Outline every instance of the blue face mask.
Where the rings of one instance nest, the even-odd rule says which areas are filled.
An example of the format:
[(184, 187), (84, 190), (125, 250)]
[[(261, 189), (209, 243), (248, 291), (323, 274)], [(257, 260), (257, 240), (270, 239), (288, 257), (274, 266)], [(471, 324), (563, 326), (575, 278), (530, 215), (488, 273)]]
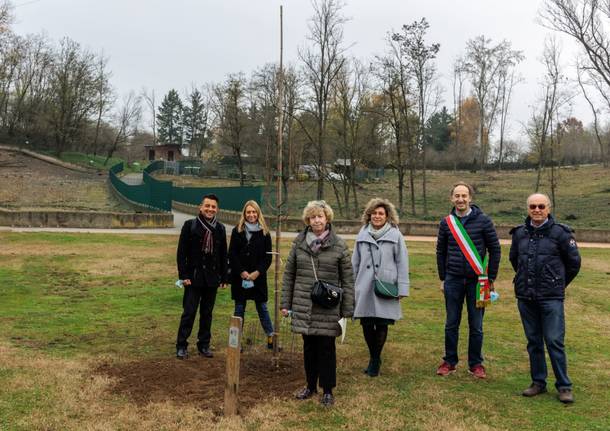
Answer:
[(248, 280), (244, 279), (243, 281), (242, 279), (242, 286), (244, 289), (248, 289), (254, 287), (254, 283), (252, 280)]

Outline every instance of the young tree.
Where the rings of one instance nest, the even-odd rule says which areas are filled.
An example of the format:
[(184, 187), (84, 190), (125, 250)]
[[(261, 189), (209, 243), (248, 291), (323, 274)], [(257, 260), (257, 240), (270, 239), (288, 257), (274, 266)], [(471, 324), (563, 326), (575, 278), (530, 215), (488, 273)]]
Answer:
[(313, 46), (299, 51), (299, 57), (303, 63), (305, 82), (311, 94), (310, 104), (306, 109), (314, 120), (313, 130), (305, 131), (310, 143), (314, 147), (318, 177), (317, 184), (317, 199), (324, 199), (324, 185), (326, 178), (325, 166), (326, 160), (326, 141), (329, 105), (331, 97), (331, 91), (345, 60), (343, 56), (343, 26), (347, 19), (342, 14), (343, 3), (339, 0), (313, 0), (314, 14), (309, 23), (309, 33), (308, 38)]
[(157, 124), (160, 143), (168, 144), (177, 144), (182, 145), (183, 137), (183, 104), (177, 91), (172, 88), (164, 98), (159, 109), (157, 116)]

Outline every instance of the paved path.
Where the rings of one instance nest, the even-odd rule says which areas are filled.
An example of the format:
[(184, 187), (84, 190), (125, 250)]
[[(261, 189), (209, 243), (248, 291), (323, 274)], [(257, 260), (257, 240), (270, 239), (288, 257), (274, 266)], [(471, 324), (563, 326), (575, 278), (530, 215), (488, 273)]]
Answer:
[(138, 185), (143, 184), (143, 174), (141, 173), (130, 173), (125, 175), (120, 177), (120, 178), (125, 184), (130, 185)]
[[(174, 218), (174, 228), (138, 229), (99, 229), (77, 228), (32, 228), (10, 227), (0, 227), (0, 232), (55, 232), (78, 233), (93, 233), (116, 234), (141, 234), (170, 235), (179, 235), (182, 226), (187, 219), (193, 218), (192, 215), (173, 210)], [(405, 236), (407, 241), (428, 242), (435, 242), (437, 237), (427, 236), (409, 236)], [(578, 247), (585, 248), (610, 248), (610, 243), (592, 243), (580, 242)], [(282, 232), (282, 237), (289, 239), (296, 237), (297, 232)], [(355, 240), (357, 234), (340, 234), (344, 239)], [(502, 245), (510, 245), (510, 240), (500, 240)], [(232, 225), (225, 224), (229, 233), (233, 227)], [(275, 237), (275, 231), (271, 231), (272, 236)]]

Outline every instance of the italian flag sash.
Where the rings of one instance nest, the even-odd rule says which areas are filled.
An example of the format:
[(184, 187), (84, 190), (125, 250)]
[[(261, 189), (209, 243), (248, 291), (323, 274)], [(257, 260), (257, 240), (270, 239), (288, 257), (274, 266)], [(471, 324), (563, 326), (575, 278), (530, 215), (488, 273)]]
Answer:
[(482, 260), (474, 244), (462, 224), (456, 216), (450, 214), (445, 219), (453, 236), (460, 248), (466, 259), (475, 273), (478, 277), (478, 282), (476, 288), (476, 307), (480, 308), (484, 307), (490, 303), (490, 285), (488, 277), (488, 261), (489, 255), (484, 256), (486, 257)]

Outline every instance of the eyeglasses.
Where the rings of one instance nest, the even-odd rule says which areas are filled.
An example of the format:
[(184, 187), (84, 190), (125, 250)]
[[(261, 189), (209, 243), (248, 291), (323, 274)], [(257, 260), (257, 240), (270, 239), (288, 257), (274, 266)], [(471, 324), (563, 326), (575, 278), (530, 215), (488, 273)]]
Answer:
[(530, 204), (529, 207), (530, 210), (535, 210), (537, 207), (540, 210), (544, 210), (546, 208), (546, 204)]

